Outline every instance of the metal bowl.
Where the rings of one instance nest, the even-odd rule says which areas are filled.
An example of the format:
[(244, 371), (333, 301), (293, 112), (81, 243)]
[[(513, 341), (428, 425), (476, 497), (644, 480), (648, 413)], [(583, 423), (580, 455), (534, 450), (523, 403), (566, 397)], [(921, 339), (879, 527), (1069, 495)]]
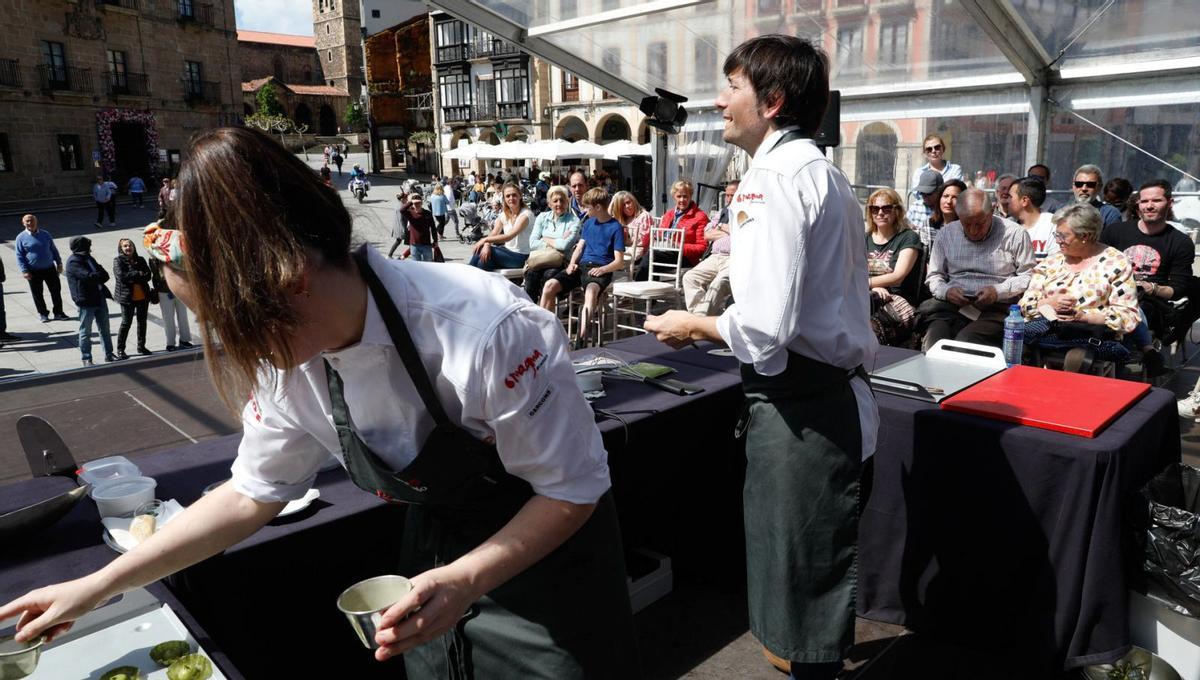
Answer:
[(83, 485), (72, 490), (51, 498), (0, 516), (0, 543), (6, 544), (28, 534), (49, 526), (61, 519), (90, 489), (90, 485)]
[(2, 637), (0, 641), (0, 680), (16, 680), (29, 676), (36, 670), (40, 657), (41, 650), (45, 642), (44, 636), (32, 642), (24, 643), (15, 641), (12, 637)]

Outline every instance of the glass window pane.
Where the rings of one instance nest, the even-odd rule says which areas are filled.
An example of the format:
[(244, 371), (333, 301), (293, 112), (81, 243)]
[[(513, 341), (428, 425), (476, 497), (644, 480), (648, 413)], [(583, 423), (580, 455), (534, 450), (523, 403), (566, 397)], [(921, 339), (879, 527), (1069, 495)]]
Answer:
[(1081, 66), (1090, 61), (1104, 62), (1099, 57), (1119, 57), (1121, 62), (1168, 58), (1172, 56), (1194, 56), (1200, 44), (1200, 13), (1195, 0), (1128, 0), (1112, 3), (1102, 0), (1012, 0), (1014, 8), (1033, 32), (1052, 59), (1065, 49), (1065, 54), (1060, 66)]

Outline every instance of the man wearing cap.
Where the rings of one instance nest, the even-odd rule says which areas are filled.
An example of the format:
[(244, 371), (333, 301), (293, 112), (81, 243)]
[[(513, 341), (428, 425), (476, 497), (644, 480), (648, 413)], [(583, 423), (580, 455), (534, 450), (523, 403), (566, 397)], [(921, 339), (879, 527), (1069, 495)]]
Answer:
[(934, 170), (926, 170), (921, 173), (918, 183), (914, 189), (914, 193), (920, 200), (910, 197), (910, 205), (906, 216), (913, 229), (917, 231), (927, 252), (932, 245), (933, 235), (929, 225), (931, 217), (938, 208), (937, 203), (937, 194), (944, 182), (942, 174)]
[(110, 279), (108, 272), (91, 256), (91, 240), (84, 236), (78, 236), (69, 241), (72, 255), (68, 258), (65, 269), (71, 297), (79, 311), (79, 324), (78, 338), (83, 366), (93, 366), (91, 347), (91, 328), (94, 320), (98, 331), (107, 362), (115, 361), (111, 337), (107, 301), (112, 296), (103, 284)]

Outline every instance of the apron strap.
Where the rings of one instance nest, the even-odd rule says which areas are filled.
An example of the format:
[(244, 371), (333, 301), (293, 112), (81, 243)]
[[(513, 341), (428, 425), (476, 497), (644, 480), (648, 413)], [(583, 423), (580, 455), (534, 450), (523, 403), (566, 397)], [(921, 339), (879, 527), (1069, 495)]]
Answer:
[(378, 309), (401, 360), (427, 410), (433, 418), (437, 426), (448, 425), (450, 421), (438, 398), (405, 324), (386, 289), (378, 277), (368, 265), (365, 243), (353, 255), (375, 301)]
[(773, 151), (780, 146), (794, 140), (800, 139), (809, 138), (807, 134), (798, 129), (786, 132), (772, 147), (770, 151)]

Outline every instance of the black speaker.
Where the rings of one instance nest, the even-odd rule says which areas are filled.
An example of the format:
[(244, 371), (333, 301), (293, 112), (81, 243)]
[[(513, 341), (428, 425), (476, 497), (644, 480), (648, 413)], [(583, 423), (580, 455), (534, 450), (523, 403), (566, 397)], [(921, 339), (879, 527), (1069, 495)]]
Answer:
[(828, 104), (818, 129), (814, 135), (814, 142), (821, 147), (836, 147), (840, 145), (840, 90), (830, 90)]
[(620, 176), (620, 189), (633, 193), (641, 205), (648, 210), (652, 210), (652, 165), (650, 157), (642, 155), (625, 155), (618, 157), (618, 169)]

